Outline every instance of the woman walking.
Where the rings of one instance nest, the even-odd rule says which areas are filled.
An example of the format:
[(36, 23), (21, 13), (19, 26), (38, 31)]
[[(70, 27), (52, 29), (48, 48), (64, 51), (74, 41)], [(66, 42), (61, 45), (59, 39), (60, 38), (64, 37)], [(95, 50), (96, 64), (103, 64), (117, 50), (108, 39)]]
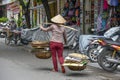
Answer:
[(58, 16), (53, 17), (51, 20), (53, 24), (50, 26), (46, 28), (44, 28), (41, 24), (40, 27), (43, 31), (51, 31), (52, 32), (52, 36), (50, 40), (50, 48), (52, 55), (52, 60), (54, 69), (52, 71), (58, 72), (57, 58), (57, 56), (60, 63), (62, 72), (63, 73), (65, 73), (65, 69), (64, 66), (61, 65), (64, 63), (63, 52), (63, 47), (64, 41), (66, 45), (66, 37), (65, 28), (61, 26), (59, 26), (63, 24), (67, 21), (60, 15), (56, 15)]

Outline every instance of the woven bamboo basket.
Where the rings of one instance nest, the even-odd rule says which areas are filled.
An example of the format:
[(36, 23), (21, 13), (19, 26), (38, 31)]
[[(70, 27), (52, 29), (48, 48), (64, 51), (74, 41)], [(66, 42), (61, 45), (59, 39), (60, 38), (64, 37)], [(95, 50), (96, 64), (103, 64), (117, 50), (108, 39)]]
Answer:
[(48, 47), (49, 46), (49, 42), (47, 41), (33, 41), (32, 43), (31, 41), (31, 46), (34, 48), (41, 48)]
[(37, 58), (42, 59), (47, 59), (51, 58), (51, 52), (49, 51), (38, 51), (40, 52), (36, 52), (35, 55)]
[(86, 67), (86, 65), (82, 66), (68, 66), (69, 69), (73, 71), (80, 71), (85, 69)]
[[(69, 60), (64, 62), (64, 63), (73, 64), (71, 63), (78, 65), (76, 66), (69, 65), (67, 66), (70, 70), (75, 71), (80, 71), (85, 69), (86, 68), (86, 64), (83, 64), (83, 66), (81, 62), (80, 62)], [(80, 65), (80, 64), (81, 64), (82, 65)]]

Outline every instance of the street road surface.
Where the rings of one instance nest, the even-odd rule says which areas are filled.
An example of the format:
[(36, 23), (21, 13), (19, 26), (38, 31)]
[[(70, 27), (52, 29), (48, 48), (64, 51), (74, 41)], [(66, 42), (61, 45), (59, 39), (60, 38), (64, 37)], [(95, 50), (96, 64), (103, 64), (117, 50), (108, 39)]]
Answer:
[[(26, 47), (28, 46), (13, 46), (15, 45), (8, 46), (4, 44), (4, 39), (0, 39), (0, 80), (120, 80), (120, 71), (116, 71), (115, 73), (110, 73), (103, 70), (98, 67), (92, 67), (97, 65), (98, 66), (97, 63), (89, 63), (89, 64), (85, 70), (81, 71), (73, 71), (69, 70), (66, 66), (66, 72), (65, 74), (61, 73), (60, 66), (59, 68), (59, 72), (52, 72), (52, 62), (51, 58), (49, 59), (40, 59), (36, 58), (34, 54), (30, 52), (29, 53), (29, 48)], [(66, 56), (66, 55), (71, 52), (66, 49), (64, 53), (64, 56)]]

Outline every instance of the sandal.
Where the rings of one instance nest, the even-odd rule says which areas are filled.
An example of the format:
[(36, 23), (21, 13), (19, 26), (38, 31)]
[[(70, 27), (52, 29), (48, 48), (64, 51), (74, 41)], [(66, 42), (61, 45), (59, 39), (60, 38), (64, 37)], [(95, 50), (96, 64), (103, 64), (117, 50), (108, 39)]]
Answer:
[(65, 73), (65, 69), (64, 66), (61, 66), (62, 70), (62, 73)]

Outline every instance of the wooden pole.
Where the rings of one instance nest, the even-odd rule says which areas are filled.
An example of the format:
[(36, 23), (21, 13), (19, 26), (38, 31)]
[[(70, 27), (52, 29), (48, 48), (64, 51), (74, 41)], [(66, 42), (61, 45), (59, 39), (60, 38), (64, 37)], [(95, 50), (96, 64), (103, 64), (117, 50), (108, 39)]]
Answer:
[[(69, 26), (61, 25), (59, 26), (64, 27), (75, 31), (79, 31), (76, 29)], [(54, 24), (52, 23), (42, 23), (39, 25), (44, 24)]]

